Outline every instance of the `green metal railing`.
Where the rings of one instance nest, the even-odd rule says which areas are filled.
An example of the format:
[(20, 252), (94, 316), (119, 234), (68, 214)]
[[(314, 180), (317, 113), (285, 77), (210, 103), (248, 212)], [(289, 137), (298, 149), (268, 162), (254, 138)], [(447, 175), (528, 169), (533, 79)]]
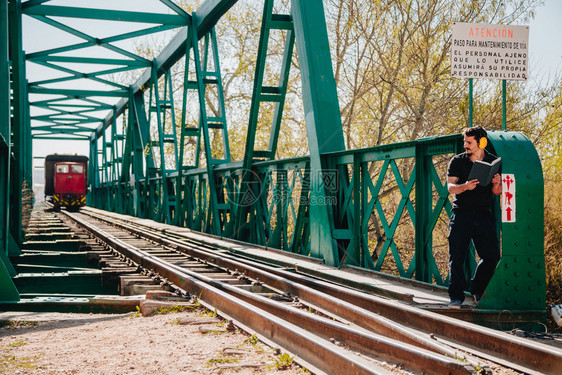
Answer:
[[(210, 224), (210, 195), (208, 170), (202, 168), (185, 171), (171, 188), (179, 193), (183, 216), (181, 220), (188, 228), (224, 237), (240, 239), (259, 245), (326, 260), (322, 250), (311, 248), (310, 207), (316, 205), (328, 206), (335, 218), (335, 228), (323, 227), (338, 243), (339, 263), (389, 273), (404, 278), (442, 285), (447, 284), (448, 258), (447, 235), (451, 205), (446, 186), (446, 168), (450, 157), (462, 150), (462, 136), (454, 135), (363, 149), (326, 154), (322, 158), (335, 169), (324, 171), (324, 187), (328, 194), (320, 201), (311, 191), (310, 179), (319, 172), (311, 169), (309, 157), (281, 160), (256, 162), (251, 170), (241, 169), (241, 163), (223, 164), (215, 170), (215, 180), (222, 199), (220, 230)], [(519, 132), (490, 132), (491, 150), (504, 160), (503, 172), (518, 175), (517, 206), (521, 213), (516, 223), (499, 223), (502, 235), (502, 259), (481, 306), (495, 309), (500, 308), (542, 310), (545, 304), (544, 263), (542, 236), (542, 210), (542, 174), (538, 156), (531, 142)], [(139, 183), (150, 188), (144, 190), (146, 202), (157, 202), (162, 180), (157, 178)], [(241, 209), (247, 214), (243, 226), (234, 221)], [(148, 203), (144, 209), (147, 218), (155, 208), (154, 203)], [(473, 270), (476, 263), (473, 251), (467, 267)], [(513, 292), (506, 297), (506, 287)], [(122, 184), (121, 189), (126, 190), (128, 185)], [(130, 192), (120, 198), (131, 197)]]
[[(366, 149), (354, 150), (323, 155), (327, 165), (335, 165), (334, 169), (324, 171), (324, 187), (329, 193), (321, 199), (311, 192), (311, 179), (318, 171), (311, 170), (309, 157), (281, 160), (255, 162), (251, 170), (242, 169), (240, 163), (226, 164), (214, 170), (220, 193), (226, 203), (220, 208), (228, 219), (221, 222), (219, 232), (209, 225), (209, 203), (208, 174), (205, 169), (194, 169), (184, 172), (179, 180), (182, 185), (174, 185), (172, 190), (181, 192), (179, 204), (183, 207), (184, 216), (180, 219), (187, 227), (217, 235), (245, 240), (252, 243), (310, 256), (322, 255), (322, 250), (312, 251), (310, 244), (310, 207), (314, 205), (326, 206), (336, 214), (336, 229), (325, 228), (340, 244), (338, 260), (343, 263), (375, 270), (384, 270), (389, 261), (395, 265), (394, 271), (398, 276), (443, 284), (444, 280), (432, 255), (432, 236), (438, 224), (446, 225), (443, 215), (449, 215), (451, 207), (446, 187), (443, 183), (447, 159), (462, 147), (460, 136), (449, 136)], [(146, 201), (159, 190), (161, 179), (151, 179), (150, 184), (156, 189), (147, 192)], [(247, 214), (243, 226), (234, 221), (241, 210)], [(436, 165), (426, 160), (436, 156), (441, 157)], [(399, 243), (407, 243), (412, 252), (400, 247)], [(422, 219), (424, 231), (415, 230)], [(419, 160), (427, 165), (419, 167)], [(155, 206), (148, 205), (149, 212)], [(440, 227), (440, 233), (447, 231)]]
[[(370, 148), (327, 154), (322, 157), (335, 169), (324, 171), (324, 187), (329, 193), (321, 201), (311, 191), (310, 178), (319, 172), (311, 170), (309, 157), (292, 159), (256, 162), (251, 170), (242, 169), (240, 163), (223, 164), (214, 171), (218, 190), (223, 201), (219, 231), (211, 225), (209, 177), (208, 171), (202, 168), (185, 171), (170, 188), (179, 193), (183, 216), (181, 220), (188, 228), (230, 238), (243, 239), (248, 242), (326, 260), (321, 249), (311, 249), (310, 207), (314, 205), (327, 206), (334, 213), (336, 226), (317, 229), (328, 232), (339, 244), (339, 263), (393, 274), (403, 278), (444, 285), (447, 281), (448, 259), (447, 236), (451, 206), (445, 182), (446, 167), (450, 157), (462, 149), (462, 136), (454, 135)], [(517, 231), (516, 241), (502, 241), (502, 260), (489, 290), (512, 285), (516, 297), (511, 307), (540, 309), (544, 304), (544, 294), (537, 293), (544, 285), (544, 258), (542, 254), (541, 229), (542, 175), (536, 151), (528, 139), (516, 132), (491, 132), (492, 151), (504, 158), (504, 172), (524, 176), (525, 187), (518, 188), (518, 208), (529, 211), (535, 215), (521, 215), (516, 225), (500, 224), (504, 238), (514, 238), (512, 231)], [(162, 189), (162, 179), (156, 178), (139, 182), (145, 195), (145, 217), (155, 210), (158, 194)], [(489, 306), (510, 305), (508, 300), (499, 301), (505, 293), (494, 293)], [(525, 156), (525, 163), (510, 162), (513, 148)], [(236, 225), (235, 219), (241, 210), (246, 214), (245, 226)], [(121, 200), (132, 196), (126, 184), (121, 184)], [(474, 269), (476, 263), (473, 254), (467, 267)], [(528, 285), (519, 276), (526, 278), (532, 277), (534, 282)], [(515, 269), (517, 274), (507, 275), (507, 269)], [(528, 169), (528, 165), (535, 163), (539, 168)], [(524, 271), (531, 264), (532, 270)]]

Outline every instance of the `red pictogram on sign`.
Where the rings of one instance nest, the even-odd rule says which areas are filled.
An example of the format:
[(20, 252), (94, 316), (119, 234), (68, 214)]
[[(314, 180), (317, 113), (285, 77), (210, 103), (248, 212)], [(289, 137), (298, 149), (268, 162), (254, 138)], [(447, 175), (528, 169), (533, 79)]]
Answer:
[(511, 206), (511, 200), (513, 197), (513, 193), (512, 195), (509, 191), (504, 194), (505, 196), (505, 204), (509, 206), (510, 204)]
[(507, 221), (510, 222), (512, 219), (512, 209), (509, 207), (506, 208)]
[(503, 180), (503, 181), (507, 186), (507, 190), (511, 189), (510, 188), (511, 183), (515, 182), (514, 181), (513, 178), (512, 180), (508, 174)]

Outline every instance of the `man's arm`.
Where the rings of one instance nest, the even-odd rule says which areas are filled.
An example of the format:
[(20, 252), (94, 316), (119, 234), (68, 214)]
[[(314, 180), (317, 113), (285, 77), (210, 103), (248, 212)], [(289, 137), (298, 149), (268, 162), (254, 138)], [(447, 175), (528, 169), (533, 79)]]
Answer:
[[(462, 184), (457, 184), (457, 183), (459, 179), (460, 178), (452, 176), (448, 176), (447, 180), (448, 188), (449, 193), (454, 194), (460, 194), (468, 190), (472, 190), (479, 184), (478, 179), (474, 179), (466, 182)], [(501, 184), (500, 186), (500, 191), (501, 189)]]
[(502, 193), (501, 176), (499, 173), (495, 174), (492, 180), (492, 185), (493, 183), (492, 189), (492, 193), (497, 196), (498, 196)]

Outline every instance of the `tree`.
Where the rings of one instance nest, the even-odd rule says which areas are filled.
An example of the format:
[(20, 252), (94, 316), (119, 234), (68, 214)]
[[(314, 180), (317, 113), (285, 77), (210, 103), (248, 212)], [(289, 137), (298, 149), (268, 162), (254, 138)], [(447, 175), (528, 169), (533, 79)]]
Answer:
[[(387, 1), (329, 0), (326, 8), (331, 25), (334, 69), (338, 86), (342, 116), (348, 148), (359, 148), (455, 132), (468, 124), (461, 111), (467, 89), (467, 81), (454, 79), (450, 75), (450, 61), (451, 25), (452, 21), (496, 23), (509, 23), (526, 20), (540, 1), (452, 1), (439, 0), (425, 1), (417, 0)], [(484, 82), (477, 84), (485, 86)]]

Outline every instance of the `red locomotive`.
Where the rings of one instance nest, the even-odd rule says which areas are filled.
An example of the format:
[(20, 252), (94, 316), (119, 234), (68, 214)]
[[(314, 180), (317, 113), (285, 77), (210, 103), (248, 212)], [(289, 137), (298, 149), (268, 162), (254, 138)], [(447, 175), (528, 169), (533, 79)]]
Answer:
[(54, 154), (46, 156), (45, 163), (45, 196), (50, 196), (55, 209), (56, 210), (63, 206), (69, 209), (78, 209), (86, 204), (87, 184), (87, 177), (88, 157), (79, 155)]

